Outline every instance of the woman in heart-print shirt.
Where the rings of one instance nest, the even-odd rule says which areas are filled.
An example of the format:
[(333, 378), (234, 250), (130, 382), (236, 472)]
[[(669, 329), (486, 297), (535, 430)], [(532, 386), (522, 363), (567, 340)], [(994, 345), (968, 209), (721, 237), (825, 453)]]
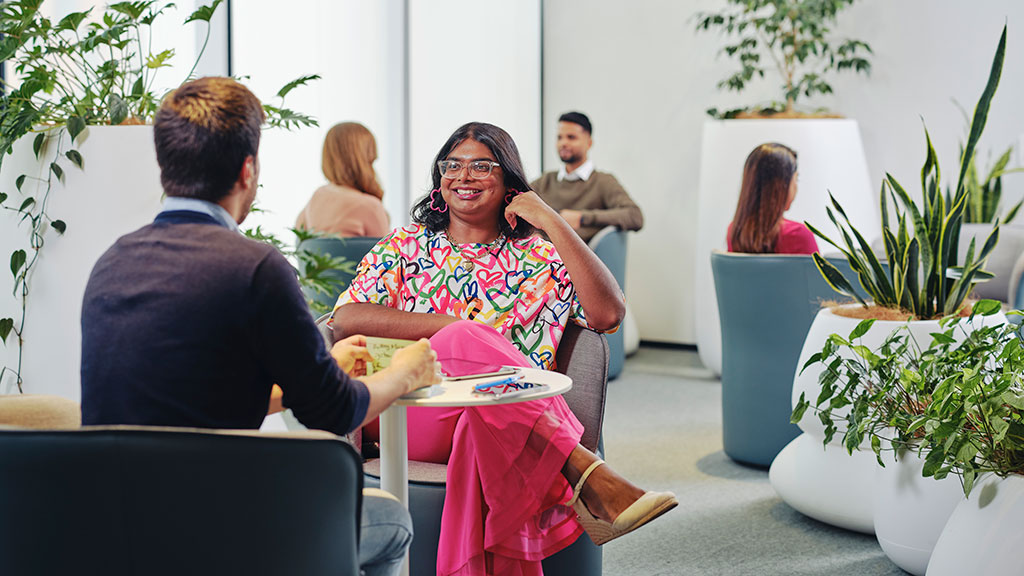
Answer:
[[(529, 189), (516, 145), (504, 130), (486, 123), (469, 123), (458, 129), (438, 152), (432, 171), (434, 189), (413, 207), (413, 225), (395, 230), (370, 251), (359, 266), (359, 273), (339, 299), (332, 319), (336, 337), (356, 334), (409, 339), (428, 337), (443, 367), (451, 375), (486, 371), (502, 364), (551, 368), (559, 341), (568, 322), (603, 331), (615, 329), (624, 315), (623, 296), (611, 274), (568, 224)], [(586, 527), (597, 544), (632, 530), (676, 505), (672, 493), (643, 492), (578, 444), (583, 428), (560, 396), (513, 404), (465, 408), (413, 408), (409, 410), (409, 459), (447, 463), (448, 477), (438, 554), (437, 574), (541, 574), (540, 560), (570, 545)], [(543, 230), (550, 242), (534, 233)]]

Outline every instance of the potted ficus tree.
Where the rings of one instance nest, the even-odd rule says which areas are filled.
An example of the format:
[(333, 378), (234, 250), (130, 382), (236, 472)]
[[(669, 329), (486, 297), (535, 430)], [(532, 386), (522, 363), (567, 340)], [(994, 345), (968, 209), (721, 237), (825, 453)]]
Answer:
[[(162, 194), (149, 125), (164, 93), (154, 88), (156, 75), (172, 65), (174, 49), (154, 49), (153, 24), (174, 14), (173, 3), (151, 0), (112, 3), (101, 10), (91, 9), (51, 19), (42, 8), (43, 0), (12, 0), (0, 3), (0, 60), (6, 61), (8, 73), (0, 103), (0, 246), (11, 267), (9, 279), (0, 284), (0, 292), (14, 296), (0, 299), (0, 361), (0, 393), (23, 390), (23, 383), (30, 381), (29, 391), (77, 398), (80, 345), (79, 319), (82, 294), (94, 260), (119, 236), (149, 222), (160, 207)], [(269, 125), (288, 127), (315, 124), (312, 119), (287, 109), (280, 102), (267, 107)], [(183, 26), (203, 26), (208, 40), (210, 21), (222, 0), (213, 0), (184, 17)], [(278, 95), (282, 99), (293, 89), (315, 77), (302, 77), (282, 88)], [(191, 77), (196, 68), (195, 63), (177, 75), (181, 82)]]
[(766, 142), (780, 142), (795, 150), (799, 156), (799, 191), (788, 213), (791, 219), (810, 220), (826, 230), (830, 226), (819, 209), (826, 202), (825, 191), (830, 189), (871, 238), (879, 236), (878, 214), (869, 201), (871, 186), (857, 122), (809, 105), (821, 96), (833, 93), (830, 78), (837, 73), (869, 74), (871, 48), (863, 41), (841, 37), (834, 30), (842, 12), (854, 4), (855, 0), (729, 0), (721, 11), (697, 14), (696, 28), (699, 33), (719, 32), (724, 42), (720, 52), (738, 67), (717, 84), (721, 90), (746, 94), (771, 94), (770, 101), (725, 111), (716, 106), (707, 111), (712, 118), (704, 123), (699, 184), (697, 252), (699, 256), (695, 280), (698, 351), (704, 364), (719, 374), (721, 370), (720, 331), (709, 258), (713, 249), (724, 249), (726, 229), (736, 208), (744, 160), (753, 147)]
[[(847, 346), (846, 355), (868, 357), (891, 333), (902, 324), (916, 342), (927, 342), (931, 334), (943, 332), (942, 317), (953, 317), (964, 332), (973, 329), (965, 302), (975, 284), (992, 276), (981, 268), (998, 240), (999, 228), (995, 227), (981, 246), (971, 238), (962, 264), (958, 264), (960, 229), (969, 196), (964, 182), (978, 141), (984, 129), (990, 105), (998, 84), (1005, 54), (1006, 34), (1005, 27), (991, 67), (988, 82), (976, 107), (952, 195), (947, 199), (940, 182), (940, 169), (926, 129), (926, 159), (921, 172), (922, 200), (919, 206), (894, 177), (888, 174), (882, 185), (880, 199), (883, 228), (884, 257), (877, 256), (864, 236), (852, 224), (839, 202), (833, 198), (826, 214), (841, 232), (839, 243), (808, 223), (815, 234), (844, 253), (864, 290), (871, 296), (871, 304), (855, 294), (849, 280), (825, 259), (815, 255), (817, 267), (835, 290), (856, 300), (855, 304), (824, 309), (817, 316), (807, 336), (793, 390), (794, 418), (805, 432), (779, 454), (770, 472), (774, 488), (794, 507), (813, 516), (835, 512), (828, 498), (812, 502), (801, 490), (828, 492), (843, 500), (835, 505), (856, 516), (860, 529), (877, 531), (893, 543), (893, 548), (907, 549), (905, 535), (888, 533), (885, 518), (873, 514), (876, 491), (871, 472), (875, 459), (861, 447), (862, 436), (846, 435), (841, 445), (832, 438), (831, 418), (855, 420), (864, 416), (840, 398), (817, 418), (801, 418), (810, 402), (819, 407), (835, 398), (836, 388), (875, 384), (861, 373), (845, 384), (838, 383), (842, 357), (831, 354), (836, 346)], [(820, 460), (825, 453), (831, 458), (827, 481), (818, 476), (808, 482), (792, 481), (792, 467), (805, 468)], [(1005, 323), (1001, 314), (981, 315), (986, 322)], [(921, 403), (909, 403), (908, 408), (924, 409)], [(848, 345), (853, 338), (861, 343)]]

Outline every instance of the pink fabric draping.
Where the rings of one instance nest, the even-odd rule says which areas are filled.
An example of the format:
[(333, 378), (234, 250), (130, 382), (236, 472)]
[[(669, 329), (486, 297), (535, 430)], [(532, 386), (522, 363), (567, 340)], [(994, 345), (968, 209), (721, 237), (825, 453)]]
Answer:
[[(446, 493), (438, 552), (437, 575), (464, 575), (541, 576), (541, 560), (572, 543), (583, 532), (572, 510), (564, 505), (572, 490), (560, 472), (571, 451), (578, 445), (584, 429), (560, 396), (533, 401), (484, 407), (456, 408), (410, 408), (408, 414), (410, 459), (448, 464)], [(451, 324), (429, 339), (444, 369), (450, 375), (481, 371), (481, 366), (531, 366), (526, 357), (492, 328), (469, 320)]]

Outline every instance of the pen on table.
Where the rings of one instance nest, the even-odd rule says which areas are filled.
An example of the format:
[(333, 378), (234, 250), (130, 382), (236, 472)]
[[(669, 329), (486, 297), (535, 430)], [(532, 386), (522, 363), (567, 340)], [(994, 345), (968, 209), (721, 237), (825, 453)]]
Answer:
[(523, 375), (517, 374), (499, 380), (475, 385), (473, 390), (480, 391), (496, 386), (515, 383), (523, 379)]

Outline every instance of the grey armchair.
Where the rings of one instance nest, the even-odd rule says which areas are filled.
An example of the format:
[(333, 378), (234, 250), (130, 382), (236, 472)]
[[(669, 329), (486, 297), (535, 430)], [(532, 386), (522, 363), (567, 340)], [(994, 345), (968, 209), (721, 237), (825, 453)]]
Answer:
[[(718, 303), (722, 340), (722, 415), (724, 452), (738, 462), (766, 468), (783, 447), (801, 432), (796, 425), (790, 424), (792, 386), (799, 356), (809, 328), (823, 301), (843, 299), (823, 279), (810, 256), (727, 253), (715, 251), (710, 255)], [(848, 278), (856, 278), (845, 259), (829, 258)]]
[(344, 258), (352, 265), (344, 269), (336, 269), (323, 272), (323, 277), (329, 280), (335, 289), (332, 295), (315, 292), (307, 293), (307, 297), (325, 306), (333, 307), (339, 294), (345, 290), (356, 274), (356, 268), (365, 255), (379, 242), (380, 238), (376, 237), (352, 237), (348, 238), (328, 237), (307, 239), (298, 245), (297, 250), (301, 252), (307, 252)]
[[(599, 231), (590, 241), (588, 245), (606, 266), (615, 278), (621, 290), (625, 293), (626, 260), (627, 252), (627, 232), (613, 226), (607, 226)], [(608, 378), (613, 379), (619, 376), (623, 368), (626, 355), (625, 344), (625, 334), (627, 326), (625, 320), (617, 331), (606, 335), (609, 348), (609, 361)]]
[(132, 427), (100, 427), (66, 431), (0, 430), (0, 574), (19, 575), (75, 574), (89, 576), (201, 576), (301, 574), (305, 576), (358, 576), (358, 540), (363, 481), (360, 459), (351, 447), (325, 432), (279, 435), (187, 429)]

